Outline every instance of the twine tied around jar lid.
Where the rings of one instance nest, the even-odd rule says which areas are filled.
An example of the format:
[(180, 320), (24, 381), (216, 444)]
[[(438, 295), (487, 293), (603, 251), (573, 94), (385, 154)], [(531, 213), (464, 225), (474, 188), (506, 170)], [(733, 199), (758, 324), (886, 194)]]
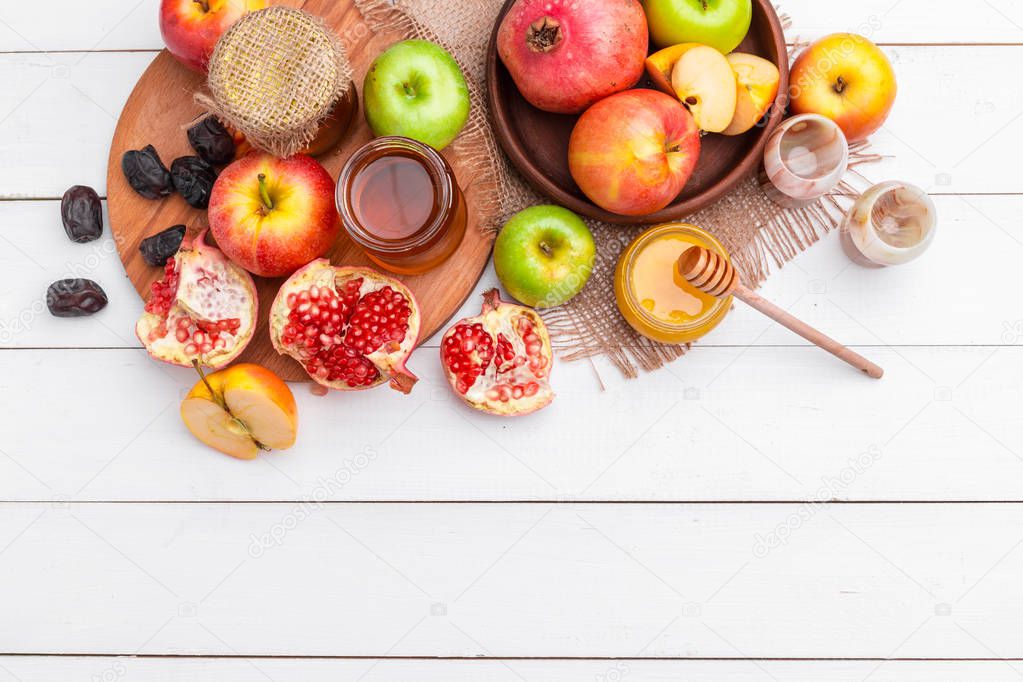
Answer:
[(352, 85), (352, 68), (339, 38), (321, 19), (301, 10), (276, 6), (248, 13), (236, 22), (219, 40), (210, 60), (208, 79), (209, 96), (202, 93), (195, 94), (196, 101), (247, 138), (253, 146), (281, 157), (290, 156), (309, 145), (323, 120), (330, 114), (335, 103)]

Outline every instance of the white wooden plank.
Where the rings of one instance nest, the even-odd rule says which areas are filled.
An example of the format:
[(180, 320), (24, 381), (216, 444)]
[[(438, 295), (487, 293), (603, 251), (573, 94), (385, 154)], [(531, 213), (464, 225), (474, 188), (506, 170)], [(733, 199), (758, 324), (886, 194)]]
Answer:
[[(785, 0), (781, 9), (794, 19), (790, 35), (810, 38), (837, 31), (857, 31), (881, 42), (912, 43), (934, 43), (1023, 42), (1023, 10), (1011, 0), (992, 0), (966, 7), (954, 0), (865, 0), (854, 3), (843, 3), (836, 0)], [(0, 10), (0, 51), (91, 49), (103, 50), (158, 49), (163, 46), (158, 29), (156, 0), (124, 3), (113, 0), (97, 0), (87, 3), (64, 0), (50, 4), (59, 7), (60, 21), (40, 20), (38, 6), (28, 3), (5, 3)]]
[(525, 419), (503, 420), (475, 414), (454, 400), (429, 353), (412, 361), (423, 380), (409, 398), (387, 390), (316, 398), (307, 387), (295, 387), (301, 415), (299, 444), (292, 450), (241, 463), (202, 447), (182, 426), (177, 412), (180, 399), (195, 380), (190, 371), (156, 364), (140, 351), (0, 351), (0, 395), (5, 395), (0, 464), (0, 500), (667, 500), (1019, 500), (1023, 461), (1023, 417), (1017, 408), (1023, 383), (1023, 349), (1013, 348), (870, 348), (870, 355), (889, 370), (883, 381), (870, 381), (814, 348), (698, 348), (669, 369), (629, 382), (614, 379), (614, 369), (601, 368), (610, 390), (600, 392), (589, 363), (561, 363), (554, 376), (558, 398), (549, 409)]
[[(1004, 65), (1023, 61), (1023, 46), (903, 46), (886, 48), (895, 65), (902, 87), (900, 98), (886, 127), (874, 137), (875, 150), (893, 157), (869, 169), (871, 178), (903, 178), (932, 191), (947, 193), (1022, 193), (1023, 181), (1014, 170), (1013, 157), (1004, 151), (1023, 147), (1023, 87), (1004, 76)], [(0, 95), (0, 156), (18, 161), (0, 169), (0, 196), (58, 197), (71, 184), (90, 184), (103, 191), (108, 148), (116, 117), (137, 79), (152, 58), (152, 53), (74, 53), (70, 54), (0, 54), (0, 78), (8, 85)]]
[(1020, 657), (1023, 647), (1011, 624), (1022, 607), (1023, 505), (571, 505), (332, 505), (300, 518), (287, 505), (87, 505), (11, 504), (0, 518), (0, 537), (5, 548), (0, 566), (0, 591), (9, 617), (0, 622), (0, 637), (7, 653), (109, 653), (235, 655), (534, 657), (841, 658)]
[(678, 661), (608, 660), (571, 661), (502, 660), (446, 661), (375, 659), (370, 660), (274, 659), (172, 659), (93, 657), (28, 657), (0, 657), (0, 680), (6, 674), (11, 682), (49, 682), (53, 680), (89, 679), (111, 682), (122, 679), (143, 682), (231, 682), (261, 678), (279, 682), (463, 682), (554, 682), (581, 680), (600, 682), (674, 682), (682, 679), (692, 682), (763, 682), (774, 679), (795, 682), (861, 682), (867, 677), (874, 682), (920, 682), (940, 679), (947, 682), (1018, 681), (1017, 662), (897, 661)]
[[(1013, 345), (1023, 340), (1023, 306), (1015, 296), (1017, 264), (1023, 255), (1023, 231), (1018, 220), (1023, 196), (941, 197), (935, 198), (942, 225), (936, 243), (923, 259), (902, 267), (871, 271), (851, 264), (840, 248), (837, 234), (830, 235), (768, 280), (763, 294), (847, 344), (872, 345)], [(0, 347), (33, 348), (72, 347), (139, 347), (132, 330), (143, 304), (126, 279), (108, 228), (105, 239), (88, 245), (72, 244), (63, 233), (57, 201), (0, 202)], [(44, 294), (49, 282), (70, 276), (95, 278), (111, 297), (108, 308), (96, 317), (74, 320), (52, 318), (44, 308)], [(702, 341), (703, 345), (798, 345), (806, 342), (740, 303), (719, 329)], [(475, 314), (479, 309), (479, 298), (471, 295), (457, 317)], [(488, 268), (476, 291), (498, 284), (492, 268)], [(437, 338), (427, 341), (427, 346), (437, 346)]]

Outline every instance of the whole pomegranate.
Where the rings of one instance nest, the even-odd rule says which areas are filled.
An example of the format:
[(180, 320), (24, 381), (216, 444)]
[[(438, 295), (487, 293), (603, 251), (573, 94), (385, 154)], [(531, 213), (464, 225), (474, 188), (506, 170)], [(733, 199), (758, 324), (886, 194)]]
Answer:
[(461, 320), (447, 331), (441, 342), (441, 361), (450, 384), (458, 396), (471, 407), (489, 413), (502, 416), (517, 416), (532, 413), (550, 404), (554, 396), (549, 381), (553, 360), (551, 341), (544, 322), (534, 310), (502, 301), (497, 290), (493, 289), (484, 294), (484, 305), (480, 316)]
[(248, 272), (233, 263), (219, 250), (205, 243), (205, 230), (190, 243), (183, 244), (175, 256), (166, 261), (164, 279), (153, 283), (143, 314), (136, 324), (136, 334), (152, 357), (175, 365), (190, 366), (196, 361), (205, 366), (218, 369), (226, 366), (241, 354), (255, 333), (258, 299), (254, 283)]
[(326, 387), (344, 391), (369, 389), (387, 382), (397, 390), (407, 394), (418, 379), (405, 368), (405, 362), (417, 343), (421, 324), (420, 309), (412, 293), (398, 281), (369, 268), (355, 267), (333, 267), (327, 259), (318, 259), (294, 273), (281, 287), (270, 311), (271, 342), (278, 353), (288, 355), (300, 362), (313, 380)]
[(497, 47), (500, 56), (524, 98), (537, 108), (553, 113), (578, 114), (598, 100), (634, 86), (643, 75), (649, 46), (648, 24), (639, 0), (517, 0), (504, 17), (498, 30)]

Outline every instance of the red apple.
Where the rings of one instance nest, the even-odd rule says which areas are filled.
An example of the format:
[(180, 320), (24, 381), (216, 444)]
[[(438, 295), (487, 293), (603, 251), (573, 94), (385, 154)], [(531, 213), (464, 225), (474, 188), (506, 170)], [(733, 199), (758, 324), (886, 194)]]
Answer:
[(614, 95), (599, 102), (585, 112), (575, 126), (569, 143), (569, 166), (573, 178), (589, 199), (605, 210), (622, 215), (639, 216), (662, 210), (679, 195), (694, 171), (700, 152), (699, 130), (692, 115), (678, 99), (654, 90), (636, 89)]
[(266, 0), (162, 0), (160, 12), (160, 27), (162, 36), (169, 52), (189, 68), (206, 73), (209, 59), (220, 36), (247, 12), (266, 7)]
[(297, 154), (284, 160), (262, 152), (253, 152), (229, 165), (220, 175), (213, 187), (208, 210), (210, 228), (220, 248), (233, 261), (253, 274), (268, 277), (286, 276), (327, 252), (339, 236), (340, 224), (334, 201), (334, 182), (328, 172), (311, 157)]
[(840, 33), (823, 37), (805, 49), (794, 62), (791, 72), (791, 110), (793, 114), (817, 113), (837, 122), (850, 143), (865, 139), (883, 125), (893, 106), (897, 93), (896, 77), (890, 62), (882, 50), (865, 37), (856, 34)]

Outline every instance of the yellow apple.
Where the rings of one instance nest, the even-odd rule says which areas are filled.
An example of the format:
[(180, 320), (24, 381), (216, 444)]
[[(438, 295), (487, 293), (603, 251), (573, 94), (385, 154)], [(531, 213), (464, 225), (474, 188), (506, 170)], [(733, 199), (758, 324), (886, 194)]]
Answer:
[(289, 387), (270, 370), (254, 364), (239, 364), (205, 377), (197, 365), (201, 379), (191, 390), (181, 405), (181, 417), (188, 429), (204, 444), (238, 459), (250, 460), (255, 458), (261, 450), (282, 450), (290, 448), (295, 442), (298, 422), (296, 403)]
[(720, 132), (726, 129), (732, 121), (736, 108), (736, 78), (731, 66), (725, 56), (715, 49), (705, 45), (695, 45), (685, 50), (672, 70), (672, 85), (675, 93), (692, 114), (699, 129), (708, 132)]
[(769, 110), (774, 102), (778, 92), (780, 81), (780, 72), (776, 65), (766, 59), (750, 54), (733, 52), (726, 57), (736, 76), (736, 108), (732, 121), (722, 134), (731, 136), (743, 134), (753, 128)]
[(850, 143), (864, 139), (881, 127), (889, 115), (897, 94), (896, 74), (885, 54), (867, 38), (856, 34), (840, 33), (824, 37), (806, 48), (794, 62), (791, 73), (791, 114), (817, 113), (835, 121), (841, 128)]
[(677, 96), (671, 83), (673, 69), (682, 55), (692, 47), (699, 45), (699, 43), (684, 43), (664, 48), (649, 56), (645, 63), (647, 72), (655, 87), (665, 93), (673, 96)]

